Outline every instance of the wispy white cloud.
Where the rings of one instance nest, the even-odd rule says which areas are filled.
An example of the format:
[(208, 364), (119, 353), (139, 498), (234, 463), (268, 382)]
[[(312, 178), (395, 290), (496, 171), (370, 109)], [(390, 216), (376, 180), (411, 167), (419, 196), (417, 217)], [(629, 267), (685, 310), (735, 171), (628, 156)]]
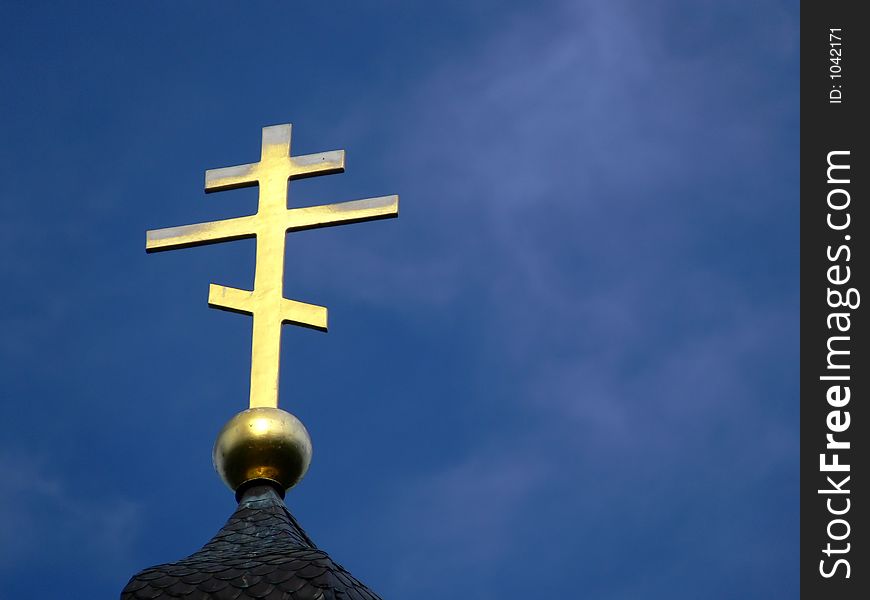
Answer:
[[(438, 267), (445, 293), (435, 312), (460, 301), (463, 288), (481, 289), (488, 304), (476, 335), (484, 339), (489, 360), (509, 365), (521, 387), (500, 400), (502, 409), (527, 420), (519, 430), (485, 431), (465, 459), (425, 474), (386, 507), (409, 550), (395, 572), (415, 575), (397, 585), (409, 595), (422, 588), (448, 591), (443, 572), (431, 572), (431, 565), (476, 572), (484, 598), (496, 563), (529, 548), (542, 534), (517, 525), (529, 519), (560, 537), (559, 528), (594, 530), (585, 512), (610, 515), (608, 502), (626, 506), (625, 494), (638, 495), (638, 535), (654, 526), (671, 494), (679, 493), (683, 470), (723, 469), (701, 475), (702, 485), (731, 498), (726, 477), (755, 482), (795, 471), (797, 447), (796, 398), (766, 398), (759, 366), (797, 344), (797, 285), (760, 297), (742, 275), (703, 259), (708, 239), (728, 233), (719, 228), (775, 219), (770, 197), (763, 203), (732, 182), (736, 173), (751, 173), (773, 148), (765, 121), (782, 117), (780, 99), (760, 97), (756, 111), (731, 108), (724, 102), (748, 76), (730, 67), (728, 53), (714, 47), (684, 56), (628, 3), (570, 3), (506, 29), (480, 45), (476, 54), (451, 57), (410, 96), (399, 120), (408, 131), (396, 134), (404, 183), (412, 189), (406, 210), (425, 213), (415, 225), (440, 230), (437, 254), (411, 247), (406, 254), (371, 257), (373, 272), (417, 271), (421, 283)], [(346, 293), (409, 299), (421, 288), (405, 282), (347, 286)], [(711, 546), (750, 528), (753, 518), (742, 516), (729, 523), (713, 520), (709, 533)], [(783, 57), (793, 52), (792, 25), (781, 25)], [(613, 584), (610, 598), (629, 591), (636, 580)], [(689, 82), (704, 82), (689, 94), (676, 93)], [(703, 188), (687, 186), (689, 170)], [(777, 375), (793, 377), (796, 370), (784, 368)], [(675, 537), (690, 525), (675, 524)]]
[(51, 469), (46, 460), (35, 458), (32, 452), (4, 450), (0, 451), (0, 513), (5, 514), (3, 527), (0, 531), (0, 564), (7, 568), (21, 568), (38, 558), (41, 568), (48, 569), (75, 565), (84, 577), (96, 580), (114, 579), (114, 573), (132, 569), (132, 546), (139, 532), (141, 513), (140, 504), (113, 493), (82, 489)]

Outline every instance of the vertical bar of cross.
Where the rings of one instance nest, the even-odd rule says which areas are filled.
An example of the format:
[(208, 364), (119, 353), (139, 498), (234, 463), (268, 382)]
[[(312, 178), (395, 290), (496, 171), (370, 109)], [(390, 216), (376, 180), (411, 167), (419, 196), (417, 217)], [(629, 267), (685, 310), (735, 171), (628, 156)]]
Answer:
[(282, 225), (287, 208), (287, 191), (290, 172), (290, 157), (291, 124), (263, 128), (259, 183), (258, 226), (254, 285), (255, 309), (253, 315), (250, 399), (250, 407), (278, 407), (278, 402), (282, 325), (280, 316), (283, 298), (283, 278), (286, 230)]

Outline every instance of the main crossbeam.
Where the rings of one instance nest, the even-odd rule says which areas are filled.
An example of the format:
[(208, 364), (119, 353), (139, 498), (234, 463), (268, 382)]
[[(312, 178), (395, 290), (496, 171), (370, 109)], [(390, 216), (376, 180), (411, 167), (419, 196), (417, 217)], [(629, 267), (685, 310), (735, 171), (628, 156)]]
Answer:
[[(146, 231), (146, 251), (150, 253), (161, 251), (247, 238), (255, 237), (261, 227), (275, 227), (273, 220), (265, 221), (255, 215), (222, 220)], [(305, 230), (396, 217), (398, 213), (398, 196), (394, 195), (325, 205), (287, 209), (283, 220), (285, 232)]]
[(257, 240), (254, 286), (250, 291), (213, 284), (209, 288), (209, 306), (253, 316), (250, 407), (277, 407), (282, 323), (287, 323), (327, 331), (327, 308), (283, 298), (283, 285), (285, 241), (287, 232), (398, 217), (398, 196), (388, 196), (323, 205), (294, 208), (287, 208), (287, 183), (293, 179), (343, 172), (345, 155), (343, 150), (294, 157), (290, 155), (291, 124), (263, 128), (260, 162), (205, 171), (205, 192), (213, 192), (257, 185), (260, 189), (257, 214), (190, 225), (151, 230), (146, 233), (146, 252), (155, 252), (253, 237)]

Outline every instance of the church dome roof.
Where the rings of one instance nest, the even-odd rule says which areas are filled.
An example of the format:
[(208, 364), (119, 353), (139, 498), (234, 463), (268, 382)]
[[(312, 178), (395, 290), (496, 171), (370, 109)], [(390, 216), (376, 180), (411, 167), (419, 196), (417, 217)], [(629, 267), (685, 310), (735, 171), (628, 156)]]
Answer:
[(242, 493), (238, 507), (222, 529), (201, 549), (180, 561), (148, 568), (133, 576), (121, 593), (121, 600), (147, 600), (177, 598), (188, 600), (381, 600), (378, 596), (329, 557), (325, 551), (319, 550), (287, 509), (280, 495), (271, 484), (252, 486)]

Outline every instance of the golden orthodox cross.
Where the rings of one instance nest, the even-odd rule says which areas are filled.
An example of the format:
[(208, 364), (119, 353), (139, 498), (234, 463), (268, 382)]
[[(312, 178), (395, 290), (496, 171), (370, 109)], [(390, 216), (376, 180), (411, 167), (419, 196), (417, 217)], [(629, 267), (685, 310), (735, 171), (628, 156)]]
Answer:
[(394, 217), (398, 217), (398, 195), (301, 208), (287, 208), (287, 191), (290, 180), (344, 171), (344, 150), (290, 157), (291, 124), (263, 127), (260, 162), (205, 171), (205, 193), (259, 185), (259, 201), (257, 214), (224, 220), (148, 231), (146, 235), (146, 252), (154, 252), (252, 237), (256, 237), (256, 264), (253, 290), (249, 291), (215, 284), (210, 285), (208, 303), (212, 307), (253, 315), (250, 393), (250, 407), (277, 407), (282, 323), (288, 323), (327, 331), (327, 308), (287, 299), (282, 296), (286, 232)]

